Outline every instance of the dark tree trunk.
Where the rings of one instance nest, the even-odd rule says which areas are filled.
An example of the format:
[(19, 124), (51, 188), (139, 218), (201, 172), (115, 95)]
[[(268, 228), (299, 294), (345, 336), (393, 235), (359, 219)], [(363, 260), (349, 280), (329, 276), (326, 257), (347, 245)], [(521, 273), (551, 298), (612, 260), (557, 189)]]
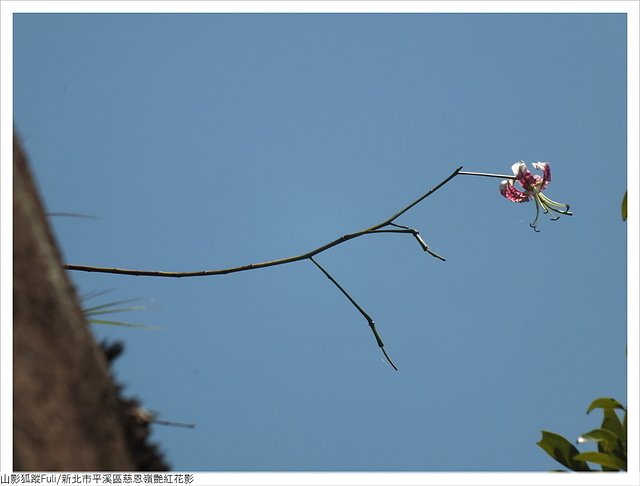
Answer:
[(14, 137), (13, 167), (14, 177), (14, 354), (13, 362), (14, 422), (14, 469), (22, 471), (71, 471), (132, 470), (139, 468), (127, 442), (118, 390), (110, 374), (104, 354), (96, 343), (79, 306), (75, 291), (63, 268), (60, 254), (48, 225), (43, 208), (18, 139)]

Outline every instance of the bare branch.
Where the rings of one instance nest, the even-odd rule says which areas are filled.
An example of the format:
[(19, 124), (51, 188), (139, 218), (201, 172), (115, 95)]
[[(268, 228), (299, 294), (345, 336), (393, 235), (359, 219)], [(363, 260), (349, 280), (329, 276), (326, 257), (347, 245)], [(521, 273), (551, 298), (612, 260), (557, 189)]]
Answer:
[(401, 215), (428, 197), (439, 189), (451, 180), (458, 175), (462, 168), (462, 166), (460, 166), (451, 174), (436, 186), (401, 210), (396, 213), (388, 219), (372, 228), (370, 229), (377, 229), (390, 224)]
[[(306, 253), (290, 257), (269, 261), (222, 269), (194, 271), (188, 272), (158, 271), (101, 267), (96, 266), (67, 264), (63, 267), (68, 270), (138, 276), (165, 277), (179, 278), (188, 277), (200, 277), (226, 274), (291, 263), (309, 258), (325, 251), (337, 245), (361, 236), (378, 232), (382, 228), (393, 224), (394, 220), (428, 197), (443, 186), (460, 173), (462, 167), (459, 167), (445, 179), (433, 188), (389, 218), (367, 229), (345, 235)], [(424, 246), (421, 242), (423, 249), (435, 257), (444, 260), (441, 256), (434, 253)]]
[(382, 351), (385, 357), (392, 367), (397, 371), (398, 369), (388, 355), (384, 349), (384, 345), (382, 340), (376, 329), (374, 320), (369, 315), (329, 273), (311, 257), (309, 258), (323, 273), (346, 297), (367, 321), (379, 347)]

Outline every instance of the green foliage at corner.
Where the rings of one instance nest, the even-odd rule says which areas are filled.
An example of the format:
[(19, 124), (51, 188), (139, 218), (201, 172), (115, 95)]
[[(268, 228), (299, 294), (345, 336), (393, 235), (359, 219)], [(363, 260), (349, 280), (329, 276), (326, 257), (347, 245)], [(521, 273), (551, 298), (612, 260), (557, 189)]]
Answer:
[(542, 430), (542, 438), (537, 444), (559, 463), (568, 468), (575, 471), (589, 471), (590, 469), (586, 462), (573, 459), (580, 454), (579, 450), (570, 442), (562, 436), (554, 433)]
[(621, 207), (621, 213), (623, 221), (626, 221), (627, 219), (627, 191), (625, 191)]
[[(562, 436), (552, 432), (542, 431), (542, 438), (537, 444), (554, 459), (567, 468), (574, 471), (586, 471), (599, 470), (590, 468), (588, 463), (596, 464), (603, 471), (627, 471), (627, 411), (621, 403), (612, 398), (598, 398), (591, 403), (587, 410), (587, 414), (596, 409), (601, 409), (603, 413), (603, 420), (600, 428), (592, 430), (583, 434), (577, 439), (577, 443), (596, 442), (598, 451), (586, 451), (581, 453), (574, 444)], [(621, 421), (616, 410), (620, 410), (624, 412), (623, 420)]]

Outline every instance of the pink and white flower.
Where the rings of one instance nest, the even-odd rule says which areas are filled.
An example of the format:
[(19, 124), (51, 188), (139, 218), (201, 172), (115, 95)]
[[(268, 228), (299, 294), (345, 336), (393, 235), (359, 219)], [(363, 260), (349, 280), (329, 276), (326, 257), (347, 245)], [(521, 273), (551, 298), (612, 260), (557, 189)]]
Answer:
[[(531, 165), (536, 169), (542, 171), (542, 175), (532, 174), (528, 169), (524, 161), (513, 164), (512, 168), (515, 178), (523, 188), (523, 190), (516, 188), (513, 179), (507, 179), (502, 181), (500, 185), (500, 192), (506, 198), (514, 202), (522, 203), (534, 199), (536, 206), (536, 215), (534, 220), (530, 225), (535, 231), (539, 231), (537, 225), (541, 207), (544, 214), (548, 214), (551, 212), (564, 215), (573, 215), (569, 211), (570, 205), (561, 203), (552, 200), (542, 193), (547, 187), (551, 180), (551, 172), (549, 162), (536, 162)], [(552, 215), (551, 219), (556, 221), (560, 217), (556, 215)]]

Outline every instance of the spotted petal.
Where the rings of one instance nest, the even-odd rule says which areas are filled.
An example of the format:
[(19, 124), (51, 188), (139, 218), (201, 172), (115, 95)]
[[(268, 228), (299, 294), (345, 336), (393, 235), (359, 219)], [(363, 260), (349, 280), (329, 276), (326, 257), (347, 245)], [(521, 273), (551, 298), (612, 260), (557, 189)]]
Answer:
[(542, 181), (542, 185), (540, 189), (541, 191), (545, 189), (551, 181), (551, 173), (550, 166), (548, 162), (536, 162), (531, 165), (536, 169), (543, 171)]
[(526, 165), (526, 163), (522, 160), (518, 162), (517, 162), (512, 165), (512, 171), (514, 175), (517, 179), (522, 173), (528, 172)]
[(500, 192), (503, 196), (511, 201), (519, 203), (529, 201), (530, 197), (526, 193), (521, 191), (514, 187), (512, 180), (503, 180), (500, 185)]

